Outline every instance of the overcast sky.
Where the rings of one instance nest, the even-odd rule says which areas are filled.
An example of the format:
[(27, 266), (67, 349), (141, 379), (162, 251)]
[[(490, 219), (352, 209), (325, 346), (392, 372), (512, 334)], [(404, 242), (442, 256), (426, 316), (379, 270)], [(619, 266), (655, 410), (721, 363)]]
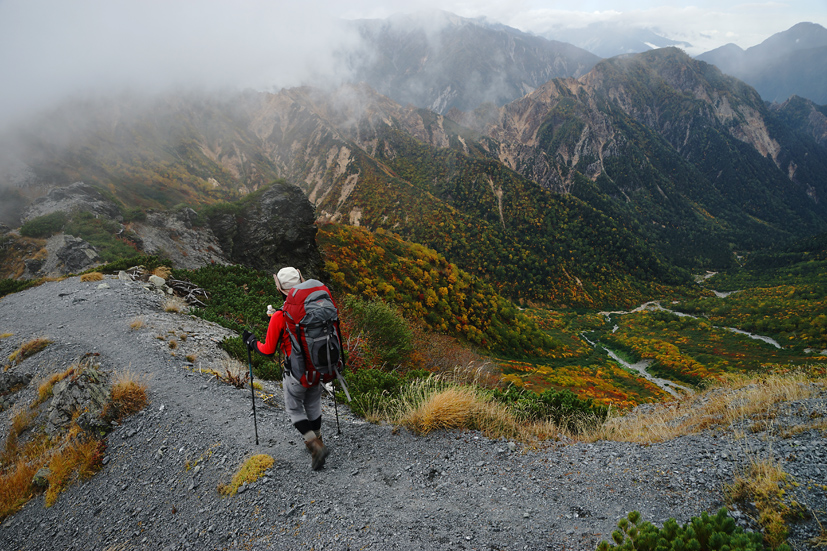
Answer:
[(599, 21), (619, 22), (649, 28), (665, 36), (692, 44), (686, 51), (693, 56), (732, 41), (745, 49), (804, 20), (827, 26), (827, 0), (798, 0), (741, 2), (726, 0), (668, 1), (664, 0), (602, 1), (578, 0), (436, 0), (347, 0), (275, 1), (249, 0), (0, 0), (0, 126), (70, 95), (92, 91), (107, 93), (125, 89), (162, 90), (172, 86), (248, 87), (270, 89), (297, 85), (324, 75), (333, 80), (344, 77), (342, 64), (330, 53), (355, 43), (357, 37), (341, 32), (334, 18), (384, 18), (393, 14), (440, 8), (466, 17), (482, 17), (541, 35), (555, 28), (580, 27)]

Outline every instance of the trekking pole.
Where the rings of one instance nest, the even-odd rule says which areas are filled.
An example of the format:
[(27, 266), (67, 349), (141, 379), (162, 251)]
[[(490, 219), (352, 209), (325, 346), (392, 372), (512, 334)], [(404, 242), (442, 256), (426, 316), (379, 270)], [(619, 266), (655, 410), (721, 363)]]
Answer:
[[(336, 398), (335, 391), (335, 379), (331, 381), (331, 386), (332, 390), (331, 394), (334, 402), (334, 406), (336, 419), (337, 429), (337, 435), (341, 435), (338, 411), (338, 402)], [(332, 364), (332, 360), (330, 350), (330, 336), (328, 333), (325, 348), (327, 353), (328, 365), (328, 372), (336, 372), (336, 368)]]
[(255, 405), (255, 400), (253, 380), (253, 372), (251, 360), (251, 351), (249, 347), (247, 347), (248, 356), (248, 360), (250, 380), (251, 389), (252, 407), (253, 414), (254, 420), (255, 440), (257, 447), (259, 444), (257, 429), (257, 421)]
[(333, 391), (333, 396), (335, 413), (337, 426), (337, 435), (341, 435), (342, 434), (340, 428), (338, 410), (338, 402), (336, 398), (335, 391), (335, 380), (332, 385)]

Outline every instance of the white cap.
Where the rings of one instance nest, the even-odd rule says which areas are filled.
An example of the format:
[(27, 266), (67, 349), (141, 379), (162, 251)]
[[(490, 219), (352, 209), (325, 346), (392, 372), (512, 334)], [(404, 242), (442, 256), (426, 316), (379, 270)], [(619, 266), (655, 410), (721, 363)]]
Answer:
[(284, 267), (276, 275), (276, 281), (279, 288), (284, 291), (288, 291), (301, 282), (301, 274), (296, 268), (290, 267)]

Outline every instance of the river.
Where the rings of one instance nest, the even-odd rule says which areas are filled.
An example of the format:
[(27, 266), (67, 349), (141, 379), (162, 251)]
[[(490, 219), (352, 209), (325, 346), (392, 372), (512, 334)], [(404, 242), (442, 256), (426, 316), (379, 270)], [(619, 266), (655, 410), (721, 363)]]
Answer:
[[(634, 364), (630, 364), (621, 358), (613, 351), (601, 344), (611, 358), (626, 368), (638, 372), (645, 378), (673, 396), (681, 397), (680, 391), (689, 394), (695, 393), (692, 389), (669, 380), (656, 377), (647, 372), (647, 367), (652, 364), (652, 359), (645, 359)], [(622, 311), (600, 312), (599, 314), (605, 316), (607, 321), (611, 321), (611, 315), (622, 315), (650, 310), (651, 311), (664, 311), (680, 317), (689, 317), (695, 319), (701, 319), (699, 317), (665, 308), (657, 300), (645, 303), (630, 311)], [(736, 328), (715, 326), (714, 327), (747, 336), (751, 338), (767, 343), (779, 349), (782, 348), (778, 342), (769, 337), (754, 334)], [(714, 292), (718, 298), (724, 298), (737, 291), (725, 292)], [(583, 331), (580, 336), (592, 346), (597, 347), (597, 343), (590, 340)], [(615, 325), (612, 332), (616, 332), (619, 326)]]

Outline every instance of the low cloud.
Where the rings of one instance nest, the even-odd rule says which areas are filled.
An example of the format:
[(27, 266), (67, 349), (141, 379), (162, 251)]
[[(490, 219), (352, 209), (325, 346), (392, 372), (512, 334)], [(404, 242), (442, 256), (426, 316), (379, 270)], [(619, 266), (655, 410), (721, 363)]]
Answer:
[(7, 0), (0, 3), (0, 74), (4, 83), (0, 98), (0, 128), (71, 96), (131, 92), (162, 92), (172, 89), (245, 89), (272, 90), (309, 83), (335, 85), (348, 77), (340, 53), (357, 45), (359, 37), (339, 20), (328, 16), (323, 3), (313, 2), (294, 3), (242, 0), (231, 3), (189, 0), (172, 2), (155, 0), (133, 1), (79, 0)]

